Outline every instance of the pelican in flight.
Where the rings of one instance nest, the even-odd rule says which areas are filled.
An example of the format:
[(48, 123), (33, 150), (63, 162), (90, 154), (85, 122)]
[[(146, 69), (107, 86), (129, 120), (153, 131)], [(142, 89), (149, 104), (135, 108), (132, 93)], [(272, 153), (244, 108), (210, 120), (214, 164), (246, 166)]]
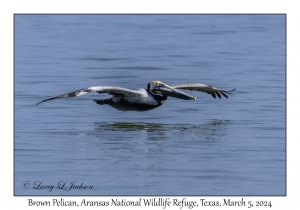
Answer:
[(217, 95), (220, 99), (222, 95), (227, 98), (228, 98), (227, 94), (232, 94), (230, 93), (236, 89), (229, 91), (225, 91), (208, 85), (197, 83), (173, 84), (168, 85), (160, 81), (156, 80), (149, 83), (148, 84), (146, 89), (143, 88), (135, 90), (128, 89), (120, 87), (112, 86), (100, 86), (85, 88), (79, 90), (49, 98), (42, 101), (36, 104), (37, 105), (44, 102), (56, 99), (74, 97), (79, 96), (85, 94), (89, 92), (107, 93), (114, 96), (108, 98), (102, 99), (93, 99), (97, 104), (102, 105), (106, 104), (112, 107), (122, 111), (147, 111), (158, 107), (165, 103), (168, 96), (180, 99), (187, 100), (196, 100), (196, 97), (190, 95), (179, 90), (180, 89), (195, 91), (199, 91), (207, 93), (212, 95), (215, 99)]

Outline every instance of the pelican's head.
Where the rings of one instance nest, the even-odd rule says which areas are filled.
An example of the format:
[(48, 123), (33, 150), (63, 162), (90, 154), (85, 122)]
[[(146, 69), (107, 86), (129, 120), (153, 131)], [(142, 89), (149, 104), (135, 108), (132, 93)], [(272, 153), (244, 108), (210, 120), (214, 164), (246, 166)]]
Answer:
[(168, 96), (181, 99), (188, 100), (196, 100), (196, 97), (190, 95), (178, 90), (178, 89), (173, 88), (162, 82), (157, 80), (156, 80), (149, 83), (147, 88), (152, 94), (157, 95), (164, 96)]

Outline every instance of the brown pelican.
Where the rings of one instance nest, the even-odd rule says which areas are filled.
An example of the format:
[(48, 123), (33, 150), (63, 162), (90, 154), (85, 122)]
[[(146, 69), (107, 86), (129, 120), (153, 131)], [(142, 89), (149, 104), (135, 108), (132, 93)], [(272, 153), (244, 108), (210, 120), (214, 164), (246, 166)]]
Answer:
[(160, 106), (165, 103), (168, 96), (181, 99), (188, 100), (196, 100), (196, 97), (190, 95), (183, 92), (177, 89), (182, 89), (194, 91), (198, 91), (205, 92), (212, 95), (215, 99), (217, 95), (220, 99), (222, 95), (227, 98), (229, 97), (225, 94), (232, 94), (230, 93), (236, 89), (229, 91), (225, 91), (208, 85), (197, 83), (175, 84), (170, 84), (168, 85), (160, 81), (155, 80), (149, 83), (146, 89), (140, 88), (142, 89), (133, 90), (120, 87), (112, 86), (99, 86), (86, 88), (53, 97), (44, 100), (36, 104), (36, 105), (50, 100), (80, 96), (89, 92), (107, 93), (114, 96), (108, 98), (102, 99), (94, 99), (95, 102), (100, 105), (108, 104), (112, 107), (122, 111), (147, 111), (155, 108)]

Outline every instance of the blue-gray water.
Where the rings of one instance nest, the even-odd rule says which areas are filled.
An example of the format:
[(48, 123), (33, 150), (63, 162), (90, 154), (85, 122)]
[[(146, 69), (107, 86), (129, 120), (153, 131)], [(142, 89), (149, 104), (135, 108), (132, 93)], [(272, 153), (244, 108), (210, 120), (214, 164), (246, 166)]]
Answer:
[[(285, 115), (286, 101), (285, 19), (285, 15), (14, 15), (15, 33), (15, 91), (14, 186), (15, 195), (286, 195), (286, 152)], [(197, 97), (197, 101), (188, 101), (170, 98), (159, 108), (146, 112), (122, 112), (107, 106), (99, 106), (91, 100), (108, 96), (91, 93), (79, 97), (50, 101), (37, 106), (34, 104), (48, 97), (92, 86), (112, 85), (135, 89), (145, 87), (151, 80), (160, 80), (168, 84), (186, 82), (202, 83), (226, 90), (237, 89), (228, 99), (215, 99), (206, 93), (184, 91)], [(50, 193), (48, 189), (33, 190), (32, 186), (57, 186), (60, 181), (66, 182), (67, 187), (72, 181), (94, 188), (65, 190), (54, 188)]]

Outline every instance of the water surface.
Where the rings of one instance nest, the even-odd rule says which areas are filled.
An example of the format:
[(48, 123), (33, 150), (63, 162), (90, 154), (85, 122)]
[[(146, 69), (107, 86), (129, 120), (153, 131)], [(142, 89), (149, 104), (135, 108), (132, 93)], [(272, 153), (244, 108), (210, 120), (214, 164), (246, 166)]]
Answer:
[[(286, 195), (286, 137), (285, 116), (286, 103), (285, 19), (285, 15), (15, 15), (15, 88), (14, 195)], [(121, 112), (108, 106), (99, 106), (91, 100), (108, 96), (91, 93), (79, 97), (52, 101), (38, 105), (34, 104), (48, 97), (92, 86), (112, 85), (135, 89), (147, 86), (148, 82), (158, 79), (168, 84), (176, 83), (195, 82), (207, 84), (226, 90), (237, 89), (228, 99), (215, 99), (205, 93), (187, 92), (197, 97), (197, 101), (187, 101), (169, 98), (163, 106), (147, 112)], [(61, 181), (92, 186), (92, 189), (80, 189), (64, 190), (56, 188)], [(31, 188), (37, 184), (55, 186), (53, 190)], [(29, 189), (24, 188), (24, 181), (31, 184)]]

